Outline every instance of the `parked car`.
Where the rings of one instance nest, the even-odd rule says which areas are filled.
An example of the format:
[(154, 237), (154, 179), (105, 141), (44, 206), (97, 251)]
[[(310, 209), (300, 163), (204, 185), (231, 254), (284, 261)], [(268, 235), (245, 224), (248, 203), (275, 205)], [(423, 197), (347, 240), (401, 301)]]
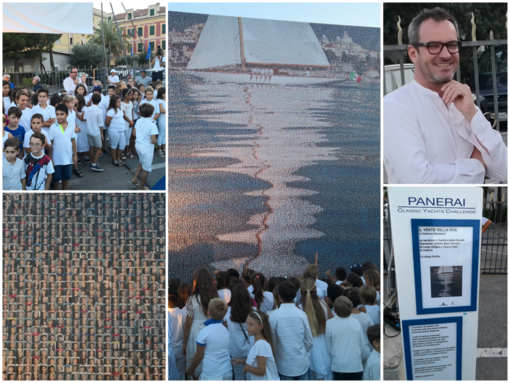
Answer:
[(400, 70), (401, 70), (400, 64), (386, 65), (384, 68), (384, 95), (388, 94), (406, 84), (410, 83), (414, 78), (414, 64), (404, 64), (404, 79), (405, 83), (403, 85), (402, 82)]
[[(500, 122), (507, 121), (507, 89), (508, 85), (507, 72), (507, 54), (508, 48), (506, 44), (495, 46), (496, 81), (497, 89), (498, 117)], [(492, 73), (491, 53), (490, 49), (486, 49), (482, 54), (479, 60), (478, 65), (479, 74), (478, 76), (480, 96), (483, 96), (486, 101), (486, 112), (494, 114), (495, 110), (494, 105), (494, 97)], [(469, 83), (469, 85), (473, 93), (475, 92), (475, 85), (474, 80)]]

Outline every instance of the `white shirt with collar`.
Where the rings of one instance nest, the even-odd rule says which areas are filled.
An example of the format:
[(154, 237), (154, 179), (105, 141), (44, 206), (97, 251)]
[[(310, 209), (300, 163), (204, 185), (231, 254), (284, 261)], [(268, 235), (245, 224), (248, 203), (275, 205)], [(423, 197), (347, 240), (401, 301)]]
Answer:
[(18, 125), (22, 126), (25, 130), (25, 132), (27, 132), (31, 130), (31, 120), (32, 116), (34, 113), (31, 108), (26, 107), (25, 110), (21, 110), (21, 108), (13, 101), (6, 110), (8, 113), (8, 110), (12, 107), (16, 107), (20, 109), (22, 113), (22, 115), (19, 121)]
[(296, 307), (294, 303), (282, 303), (279, 309), (273, 311), (269, 317), (269, 321), (275, 344), (277, 368), (279, 373), (286, 376), (296, 377), (304, 374), (308, 371), (310, 364), (308, 353), (313, 347), (313, 339), (307, 316), (303, 311)]
[(22, 190), (22, 185), (21, 180), (26, 178), (26, 174), (24, 166), (24, 162), (17, 157), (13, 166), (7, 159), (3, 159), (3, 190)]
[[(414, 81), (387, 95), (384, 99), (384, 162), (389, 184), (483, 184), (485, 175), (494, 180), (507, 182), (507, 149), (499, 133), (491, 128), (490, 124), (479, 110), (470, 123), (452, 103), (445, 105), (438, 93), (430, 90)], [(470, 158), (476, 145), (487, 167), (487, 173), (480, 161)]]
[[(68, 77), (64, 80), (63, 84), (64, 88), (69, 96), (74, 96), (76, 87), (76, 84), (74, 84), (74, 80), (70, 77)], [(82, 82), (81, 78), (79, 78), (77, 77), (78, 80), (78, 84), (82, 84)], [(84, 85), (86, 89), (86, 93), (88, 93), (88, 88), (86, 84), (83, 84)]]

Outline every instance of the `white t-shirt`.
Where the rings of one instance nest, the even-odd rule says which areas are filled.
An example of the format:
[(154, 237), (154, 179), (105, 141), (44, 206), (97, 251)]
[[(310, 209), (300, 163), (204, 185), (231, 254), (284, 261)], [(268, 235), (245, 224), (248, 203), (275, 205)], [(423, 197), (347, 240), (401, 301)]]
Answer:
[[(230, 339), (229, 352), (232, 357), (237, 358), (245, 358), (248, 354), (254, 341), (254, 337), (248, 335), (246, 322), (244, 323), (233, 322), (231, 319), (231, 307), (229, 307), (226, 315), (223, 320), (227, 323), (228, 329), (230, 335)], [(218, 290), (221, 291), (226, 291), (224, 290)]]
[(250, 351), (246, 360), (246, 364), (254, 367), (258, 367), (257, 357), (261, 356), (266, 358), (266, 371), (265, 375), (261, 376), (248, 373), (251, 380), (280, 380), (275, 362), (274, 356), (270, 344), (266, 341), (261, 339), (254, 344)]
[(103, 111), (96, 105), (93, 105), (87, 108), (85, 114), (87, 125), (87, 135), (96, 136), (100, 135), (101, 133), (99, 128), (104, 125)]
[[(27, 177), (27, 183), (26, 190), (45, 190), (46, 182), (48, 174), (54, 174), (54, 167), (51, 161), (50, 161), (45, 165), (38, 171), (38, 174), (35, 174), (32, 178), (29, 185), (29, 181)], [(44, 152), (38, 157), (32, 156), (33, 158), (39, 160), (45, 155)], [(28, 169), (25, 163), (25, 171)]]
[(158, 108), (157, 112), (161, 114), (159, 115), (161, 116), (157, 117), (162, 119), (166, 118), (166, 111), (165, 113), (161, 113), (161, 109), (160, 106), (162, 103), (164, 107), (166, 103), (165, 100), (161, 99), (159, 99), (157, 100), (158, 104)]
[(26, 106), (25, 110), (21, 110), (15, 102), (12, 102), (7, 109), (6, 112), (12, 107), (17, 107), (22, 111), (22, 115), (20, 119), (19, 124), (20, 125), (27, 131), (31, 130), (31, 118), (33, 114), (33, 110), (27, 107)]
[(201, 380), (216, 380), (232, 370), (229, 352), (229, 344), (230, 340), (228, 331), (221, 322), (207, 324), (205, 328), (200, 331), (197, 337), (197, 345), (205, 346), (205, 351), (203, 361), (203, 368), (201, 376)]
[(380, 324), (380, 305), (379, 307), (376, 303), (375, 305), (364, 305), (368, 315), (369, 315), (372, 320), (374, 324)]
[(365, 365), (363, 373), (363, 380), (375, 380), (377, 381), (381, 380), (380, 375), (380, 353), (373, 349)]
[(18, 158), (16, 158), (14, 165), (9, 163), (5, 157), (3, 160), (3, 190), (22, 190), (21, 180), (26, 177), (26, 173), (24, 169), (24, 162)]
[[(265, 291), (267, 292), (263, 292), (264, 299), (258, 309), (266, 314), (270, 311), (273, 310), (274, 304), (274, 296), (272, 293)], [(249, 293), (254, 300), (255, 296), (253, 292)]]
[[(131, 101), (128, 103), (121, 102), (121, 109), (124, 113), (127, 118), (132, 121), (134, 120), (133, 111), (133, 104)], [(128, 130), (129, 128), (129, 122), (128, 122), (124, 120), (125, 124), (125, 130)]]
[(162, 60), (161, 60), (156, 57), (155, 59), (154, 66), (152, 70), (155, 71), (159, 71), (163, 69), (164, 69), (162, 65)]
[(11, 103), (10, 97), (8, 95), (7, 97), (3, 97), (3, 105), (5, 109), (5, 114), (7, 114), (8, 108), (8, 107)]
[[(108, 81), (110, 81), (110, 83), (117, 83), (121, 81), (120, 80), (118, 76), (116, 75), (109, 75), (108, 77)], [(111, 85), (113, 84), (109, 84)]]
[(140, 102), (140, 106), (146, 103), (147, 103), (151, 104), (154, 108), (154, 111), (151, 117), (152, 120), (154, 120), (154, 116), (160, 112), (159, 109), (159, 102), (158, 104), (157, 100), (153, 99), (150, 101), (146, 100), (148, 99), (144, 99)]
[(149, 117), (145, 118), (141, 117), (137, 122), (135, 127), (136, 131), (136, 138), (135, 142), (147, 146), (151, 148), (154, 146), (151, 141), (151, 135), (155, 135), (159, 134), (158, 128), (157, 128), (156, 124), (152, 123), (152, 119)]
[[(106, 119), (106, 115), (110, 100), (110, 96), (108, 95), (107, 95), (103, 97), (101, 101), (98, 105), (99, 107), (103, 112), (104, 121)], [(103, 127), (107, 128), (106, 126)]]
[(76, 121), (77, 117), (76, 116), (76, 112), (74, 110), (70, 109), (69, 108), (69, 112), (67, 117), (66, 120), (68, 123), (74, 126), (76, 126)]
[(73, 154), (72, 139), (76, 139), (75, 126), (69, 123), (63, 134), (57, 122), (50, 127), (49, 136), (53, 146), (53, 162), (55, 166), (60, 165), (68, 165), (73, 163)]
[(222, 289), (218, 290), (218, 294), (219, 298), (223, 299), (227, 304), (230, 302), (231, 298), (231, 292), (228, 288), (226, 289)]
[[(25, 148), (29, 148), (30, 146), (30, 137), (35, 133), (31, 130), (29, 130), (29, 131), (25, 133), (23, 144), (24, 149)], [(46, 137), (46, 143), (48, 143), (51, 145), (49, 134), (43, 129), (41, 129), (41, 133)], [(43, 147), (42, 152), (44, 154), (45, 154), (45, 150)], [(26, 158), (26, 153), (25, 156)]]
[(112, 117), (109, 127), (108, 126), (109, 131), (122, 131), (122, 133), (125, 129), (124, 118), (123, 120), (124, 115), (123, 111), (121, 109), (117, 109), (116, 113), (114, 108), (113, 108), (109, 110), (108, 109), (106, 116), (108, 117)]
[[(46, 108), (43, 108), (38, 105), (34, 105), (32, 109), (33, 114), (41, 114), (43, 117), (44, 121), (45, 121), (56, 118), (55, 109), (56, 108), (50, 105), (47, 105)], [(46, 127), (47, 130), (50, 127)]]

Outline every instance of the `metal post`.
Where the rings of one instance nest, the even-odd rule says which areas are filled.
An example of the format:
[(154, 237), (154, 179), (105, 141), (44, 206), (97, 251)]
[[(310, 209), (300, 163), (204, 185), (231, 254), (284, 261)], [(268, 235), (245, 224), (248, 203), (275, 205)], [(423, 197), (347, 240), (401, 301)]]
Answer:
[(120, 30), (117, 23), (115, 15), (113, 9), (112, 3), (110, 3), (110, 4), (112, 11), (113, 18), (116, 25), (117, 31), (118, 31), (119, 39), (121, 43), (122, 49), (124, 56), (126, 64), (126, 68), (129, 68), (125, 51), (122, 38), (121, 35)]
[(500, 131), (499, 112), (499, 107), (498, 102), (499, 96), (497, 90), (497, 78), (495, 58), (495, 49), (494, 45), (491, 45), (490, 48), (491, 62), (492, 78), (492, 82), (494, 98), (494, 111), (496, 122), (496, 128), (498, 132)]
[(473, 49), (473, 57), (474, 73), (475, 79), (474, 77), (475, 82), (476, 102), (479, 109), (480, 107), (480, 98), (479, 79), (478, 60), (477, 51), (477, 47), (473, 45), (472, 51)]
[(106, 55), (104, 38), (104, 34), (103, 25), (104, 21), (103, 16), (103, 6), (101, 2), (101, 30), (102, 36), (103, 52), (104, 56), (103, 75), (102, 83), (103, 85), (103, 89), (105, 88), (107, 72), (107, 64), (106, 59), (107, 61)]

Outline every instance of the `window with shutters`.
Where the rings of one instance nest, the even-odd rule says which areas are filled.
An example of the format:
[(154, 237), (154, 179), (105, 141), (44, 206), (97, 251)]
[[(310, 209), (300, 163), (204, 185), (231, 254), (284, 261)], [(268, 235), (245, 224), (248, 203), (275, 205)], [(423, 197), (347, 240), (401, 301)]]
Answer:
[(155, 26), (150, 26), (150, 34), (151, 36), (155, 35)]

